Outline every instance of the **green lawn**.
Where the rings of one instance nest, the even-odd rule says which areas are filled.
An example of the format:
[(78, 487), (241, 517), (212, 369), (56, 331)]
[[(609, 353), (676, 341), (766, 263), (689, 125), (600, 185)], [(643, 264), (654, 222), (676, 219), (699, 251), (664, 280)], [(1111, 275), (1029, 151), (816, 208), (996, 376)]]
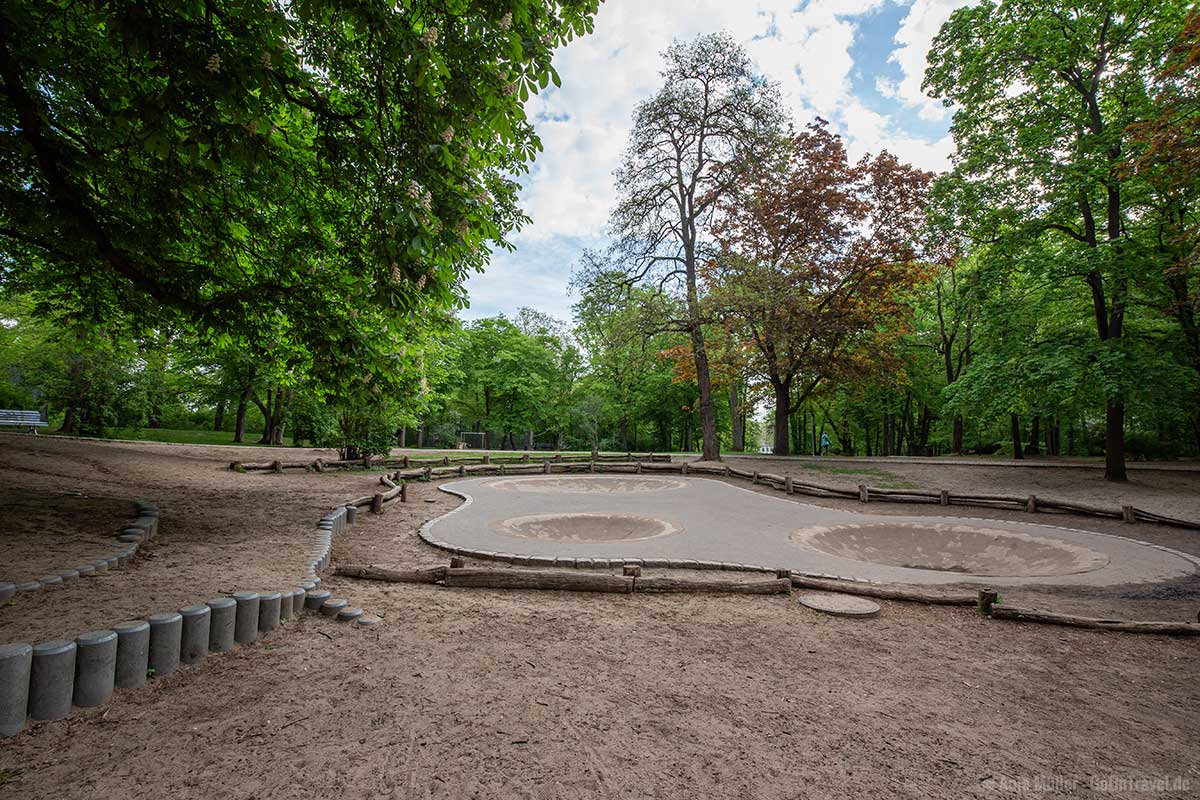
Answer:
[[(189, 444), (218, 444), (229, 445), (234, 444), (232, 432), (219, 432), (208, 430), (203, 430), (132, 428), (114, 428), (108, 430), (105, 438)], [(243, 444), (251, 445), (256, 443), (262, 432), (247, 432)]]

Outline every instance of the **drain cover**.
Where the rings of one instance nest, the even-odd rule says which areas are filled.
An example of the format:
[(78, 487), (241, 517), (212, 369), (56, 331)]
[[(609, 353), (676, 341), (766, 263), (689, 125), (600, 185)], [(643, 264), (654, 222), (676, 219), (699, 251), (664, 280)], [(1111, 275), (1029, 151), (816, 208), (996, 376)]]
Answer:
[(857, 596), (835, 593), (805, 593), (798, 598), (801, 604), (811, 609), (838, 616), (865, 617), (877, 616), (880, 611), (880, 606), (872, 601)]

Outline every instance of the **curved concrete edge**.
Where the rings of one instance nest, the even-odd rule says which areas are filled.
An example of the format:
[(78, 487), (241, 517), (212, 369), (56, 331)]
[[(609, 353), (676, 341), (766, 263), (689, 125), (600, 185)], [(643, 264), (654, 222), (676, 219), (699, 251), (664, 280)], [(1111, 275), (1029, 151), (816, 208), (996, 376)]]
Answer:
[[(225, 652), (243, 644), (250, 644), (301, 615), (309, 598), (328, 599), (329, 592), (321, 592), (319, 572), (330, 567), (333, 537), (354, 523), (353, 507), (341, 506), (322, 516), (315, 530), (305, 536), (310, 555), (306, 574), (295, 582), (301, 585), (270, 592), (237, 591), (202, 603), (85, 633), (72, 640), (0, 645), (0, 737), (13, 736), (23, 730), (29, 720), (46, 721), (65, 718), (74, 707), (85, 708), (109, 703), (115, 689), (134, 689), (172, 673), (182, 666), (199, 666), (210, 653)], [(114, 555), (91, 562), (91, 574), (124, 565), (136, 553), (139, 546), (159, 532), (159, 514), (154, 504), (137, 500), (138, 518), (127, 528), (136, 530), (139, 541), (131, 541)], [(364, 612), (356, 608), (345, 614), (346, 600), (323, 612), (341, 622), (361, 621)], [(8, 599), (22, 587), (0, 584), (0, 603)], [(46, 576), (47, 585), (70, 579), (61, 572)], [(321, 602), (310, 608), (317, 614)]]
[(19, 584), (0, 582), (0, 606), (20, 593), (41, 589), (47, 586), (56, 585), (82, 577), (90, 577), (110, 569), (124, 566), (134, 557), (141, 546), (155, 537), (159, 528), (159, 511), (156, 505), (146, 500), (132, 500), (137, 515), (133, 521), (121, 527), (115, 535), (115, 540), (120, 546), (113, 554), (97, 557), (76, 567), (52, 571), (47, 575), (35, 581)]
[[(665, 569), (716, 569), (734, 571), (775, 573), (780, 568), (761, 565), (679, 559), (611, 558), (523, 556), (464, 547), (438, 540), (431, 532), (433, 525), (469, 507), (474, 501), (473, 496), (450, 485), (438, 486), (439, 491), (461, 498), (465, 502), (441, 516), (428, 521), (418, 530), (418, 535), (425, 543), (453, 554), (478, 559), (532, 566), (613, 568), (626, 564)], [(1168, 547), (1120, 535), (1040, 522), (1022, 522), (1021, 525), (1108, 538), (1155, 549), (1190, 562), (1200, 573), (1200, 557)], [(789, 568), (792, 574), (802, 577), (816, 578), (883, 587), (896, 586), (900, 584), (851, 576), (805, 571)], [(749, 488), (726, 482), (732, 488), (792, 506), (822, 507), (814, 504), (755, 491)], [(716, 477), (687, 474), (688, 479), (721, 482)], [(996, 520), (962, 516), (954, 519), (988, 523)], [(724, 477), (753, 482), (751, 478), (729, 475)], [(760, 481), (757, 485), (775, 488)], [(597, 464), (597, 470), (603, 470), (603, 465)]]

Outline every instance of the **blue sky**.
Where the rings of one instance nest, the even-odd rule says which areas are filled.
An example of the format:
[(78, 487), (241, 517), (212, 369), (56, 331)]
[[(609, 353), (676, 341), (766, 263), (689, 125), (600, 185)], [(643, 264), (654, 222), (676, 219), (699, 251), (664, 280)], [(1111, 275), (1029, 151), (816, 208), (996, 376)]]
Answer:
[(798, 125), (820, 115), (845, 137), (852, 157), (885, 149), (925, 169), (946, 169), (951, 149), (948, 112), (920, 92), (927, 50), (940, 25), (964, 0), (814, 0), (785, 2), (720, 0), (606, 0), (596, 18), (595, 33), (563, 48), (554, 59), (563, 85), (530, 100), (527, 108), (545, 147), (523, 184), (522, 205), (534, 221), (512, 239), (516, 251), (495, 253), (488, 271), (467, 281), (472, 306), (461, 315), (467, 319), (513, 313), (526, 305), (569, 320), (573, 301), (567, 285), (584, 247), (603, 248), (607, 218), (617, 196), (611, 174), (620, 161), (635, 105), (659, 88), (662, 50), (673, 40), (722, 29), (741, 41), (761, 72), (780, 84), (781, 92)]

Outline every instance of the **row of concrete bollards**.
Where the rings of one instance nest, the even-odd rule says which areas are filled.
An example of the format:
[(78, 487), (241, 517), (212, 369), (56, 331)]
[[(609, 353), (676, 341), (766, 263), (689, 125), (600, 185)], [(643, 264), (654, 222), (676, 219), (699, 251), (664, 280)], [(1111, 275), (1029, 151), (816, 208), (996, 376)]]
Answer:
[(0, 582), (0, 604), (6, 603), (19, 593), (41, 590), (46, 587), (55, 586), (83, 577), (91, 577), (109, 570), (125, 566), (136, 554), (140, 545), (154, 537), (158, 528), (158, 510), (154, 505), (143, 501), (136, 501), (138, 517), (117, 535), (118, 549), (113, 553), (74, 567), (53, 572), (33, 581), (20, 583)]
[(58, 720), (68, 715), (73, 707), (88, 708), (106, 703), (116, 689), (141, 688), (149, 676), (162, 677), (172, 673), (181, 665), (197, 665), (211, 653), (227, 652), (238, 645), (249, 644), (288, 620), (307, 611), (371, 626), (379, 621), (320, 589), (321, 580), (317, 573), (329, 565), (332, 536), (354, 522), (354, 510), (341, 507), (321, 518), (306, 579), (298, 588), (263, 593), (239, 592), (185, 608), (115, 625), (112, 629), (85, 632), (72, 641), (58, 640), (31, 645), (27, 643), (0, 645), (0, 736), (16, 735), (30, 719), (35, 721)]

